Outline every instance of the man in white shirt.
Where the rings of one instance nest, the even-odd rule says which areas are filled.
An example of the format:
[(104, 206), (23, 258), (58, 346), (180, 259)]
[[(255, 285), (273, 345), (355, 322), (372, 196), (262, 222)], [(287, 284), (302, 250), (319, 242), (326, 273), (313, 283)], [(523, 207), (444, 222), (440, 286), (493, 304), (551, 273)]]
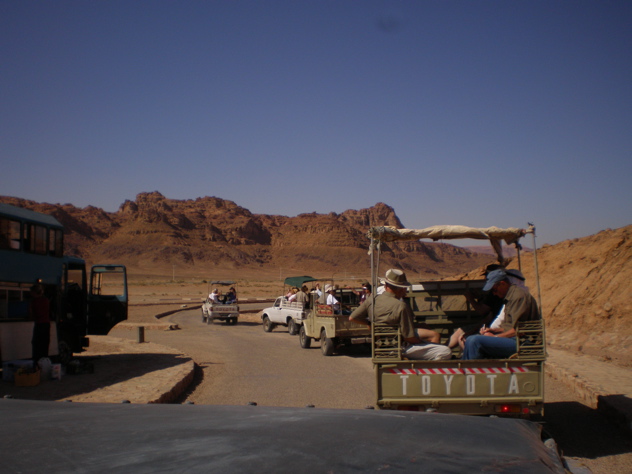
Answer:
[(331, 285), (325, 285), (325, 291), (327, 294), (326, 304), (332, 306), (334, 314), (340, 314), (340, 304), (335, 295), (335, 288)]

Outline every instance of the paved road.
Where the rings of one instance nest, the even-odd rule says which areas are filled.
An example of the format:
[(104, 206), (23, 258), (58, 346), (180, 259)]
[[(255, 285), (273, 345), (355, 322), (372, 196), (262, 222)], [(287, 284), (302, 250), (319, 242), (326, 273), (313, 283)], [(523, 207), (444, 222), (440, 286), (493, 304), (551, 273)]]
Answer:
[(245, 404), (252, 402), (265, 406), (303, 407), (310, 404), (321, 408), (363, 408), (373, 404), (374, 382), (372, 366), (367, 348), (354, 347), (339, 355), (324, 357), (317, 342), (309, 349), (301, 349), (297, 336), (290, 336), (285, 328), (280, 327), (269, 333), (265, 333), (260, 323), (240, 321), (238, 325), (232, 326), (219, 322), (208, 325), (202, 323), (198, 312), (188, 311), (169, 316), (170, 321), (178, 324), (181, 330), (164, 333), (150, 333), (151, 341), (175, 347), (190, 355), (203, 369), (203, 378), (187, 399), (197, 404)]
[[(169, 316), (170, 321), (178, 324), (181, 330), (166, 332), (151, 332), (148, 337), (153, 342), (177, 348), (191, 356), (203, 369), (203, 375), (186, 399), (197, 404), (213, 404), (242, 405), (252, 402), (267, 406), (303, 407), (310, 404), (323, 408), (363, 408), (374, 404), (374, 376), (368, 352), (357, 351), (331, 357), (323, 357), (317, 342), (308, 350), (300, 348), (297, 337), (288, 335), (286, 329), (280, 327), (271, 333), (265, 333), (259, 323), (240, 321), (237, 326), (229, 326), (222, 323), (203, 325), (198, 311), (186, 311)], [(545, 427), (560, 446), (566, 456), (578, 459), (595, 473), (632, 473), (632, 440), (597, 412), (580, 403), (565, 385), (548, 377), (546, 383)]]

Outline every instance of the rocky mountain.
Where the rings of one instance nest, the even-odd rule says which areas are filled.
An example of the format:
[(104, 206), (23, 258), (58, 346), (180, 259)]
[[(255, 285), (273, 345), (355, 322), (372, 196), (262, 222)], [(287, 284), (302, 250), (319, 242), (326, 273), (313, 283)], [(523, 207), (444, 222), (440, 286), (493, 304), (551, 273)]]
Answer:
[[(621, 228), (604, 230), (592, 236), (564, 241), (555, 245), (545, 246), (537, 252), (538, 266), (541, 279), (542, 306), (549, 331), (548, 343), (559, 347), (598, 356), (632, 366), (632, 225)], [(532, 293), (536, 294), (538, 289), (534, 287), (534, 259), (523, 259), (523, 270), (528, 279)]]
[[(348, 210), (340, 214), (303, 214), (293, 217), (254, 214), (233, 202), (214, 197), (205, 197), (192, 200), (170, 200), (158, 192), (140, 193), (134, 201), (125, 201), (116, 213), (109, 213), (95, 207), (78, 208), (70, 204), (50, 204), (9, 197), (0, 197), (2, 202), (53, 215), (63, 224), (66, 230), (65, 242), (66, 252), (83, 258), (90, 263), (123, 263), (133, 272), (170, 274), (173, 266), (177, 266), (180, 274), (207, 276), (211, 273), (232, 278), (237, 275), (270, 274), (299, 274), (312, 273), (328, 275), (338, 273), (368, 275), (370, 266), (366, 233), (370, 226), (381, 225), (403, 227), (393, 208), (383, 203), (361, 210)], [(384, 265), (396, 265), (421, 278), (438, 277), (470, 270), (490, 261), (491, 257), (448, 244), (408, 242), (392, 244), (382, 249)]]

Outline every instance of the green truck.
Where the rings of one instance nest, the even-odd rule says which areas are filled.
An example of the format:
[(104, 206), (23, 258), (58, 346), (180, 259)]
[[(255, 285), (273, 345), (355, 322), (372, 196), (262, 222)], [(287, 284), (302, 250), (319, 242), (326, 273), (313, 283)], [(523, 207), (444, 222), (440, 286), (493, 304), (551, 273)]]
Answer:
[(315, 298), (311, 309), (304, 320), (299, 332), (299, 341), (302, 348), (309, 349), (312, 340), (320, 341), (321, 351), (324, 356), (332, 356), (339, 347), (354, 344), (371, 344), (371, 331), (368, 327), (349, 320), (349, 313), (360, 305), (358, 292), (348, 288), (336, 289), (335, 295), (344, 310), (339, 314), (335, 314), (334, 310), (331, 305), (327, 305), (323, 297), (319, 300)]
[[(517, 353), (507, 359), (460, 360), (460, 347), (453, 348), (453, 359), (441, 361), (411, 361), (402, 357), (404, 342), (398, 327), (372, 325), (372, 357), (376, 378), (377, 407), (381, 409), (407, 410), (474, 415), (496, 415), (533, 418), (543, 415), (544, 395), (544, 367), (546, 356), (544, 325), (541, 320), (519, 324), (517, 328)], [(465, 298), (466, 292), (476, 293), (481, 291), (485, 280), (474, 280), (443, 280), (414, 282), (407, 296), (414, 313), (416, 323), (425, 324), (441, 334), (442, 343), (446, 343), (456, 329), (482, 320)], [(513, 245), (527, 233), (535, 234), (535, 229), (474, 229), (461, 226), (436, 226), (432, 228), (418, 230), (375, 227), (370, 230), (373, 282), (376, 289), (379, 283), (378, 269), (380, 244), (397, 240), (475, 238), (488, 238), (497, 252), (500, 264), (506, 263), (502, 254), (501, 240)]]

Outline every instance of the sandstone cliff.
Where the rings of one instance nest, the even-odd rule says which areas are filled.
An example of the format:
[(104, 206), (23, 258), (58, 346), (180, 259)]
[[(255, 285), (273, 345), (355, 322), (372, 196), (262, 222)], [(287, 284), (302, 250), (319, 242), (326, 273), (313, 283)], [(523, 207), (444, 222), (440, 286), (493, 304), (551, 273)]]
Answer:
[[(254, 214), (232, 202), (214, 197), (206, 197), (193, 200), (171, 200), (156, 192), (139, 194), (134, 201), (125, 201), (116, 213), (108, 213), (95, 207), (77, 208), (69, 204), (49, 204), (8, 197), (0, 198), (4, 202), (55, 216), (66, 228), (66, 252), (85, 258), (90, 263), (124, 263), (131, 271), (169, 274), (173, 265), (179, 267), (179, 273), (206, 276), (212, 273), (225, 278), (235, 274), (279, 274), (281, 268), (284, 274), (303, 274), (309, 272), (320, 274), (346, 273), (366, 276), (369, 272), (368, 241), (366, 231), (373, 225), (403, 226), (393, 208), (381, 202), (367, 209), (325, 214), (309, 213), (292, 217)], [(438, 243), (407, 242), (384, 247), (384, 265), (396, 265), (421, 278), (444, 276), (473, 269), (489, 261), (492, 257), (450, 245)]]

